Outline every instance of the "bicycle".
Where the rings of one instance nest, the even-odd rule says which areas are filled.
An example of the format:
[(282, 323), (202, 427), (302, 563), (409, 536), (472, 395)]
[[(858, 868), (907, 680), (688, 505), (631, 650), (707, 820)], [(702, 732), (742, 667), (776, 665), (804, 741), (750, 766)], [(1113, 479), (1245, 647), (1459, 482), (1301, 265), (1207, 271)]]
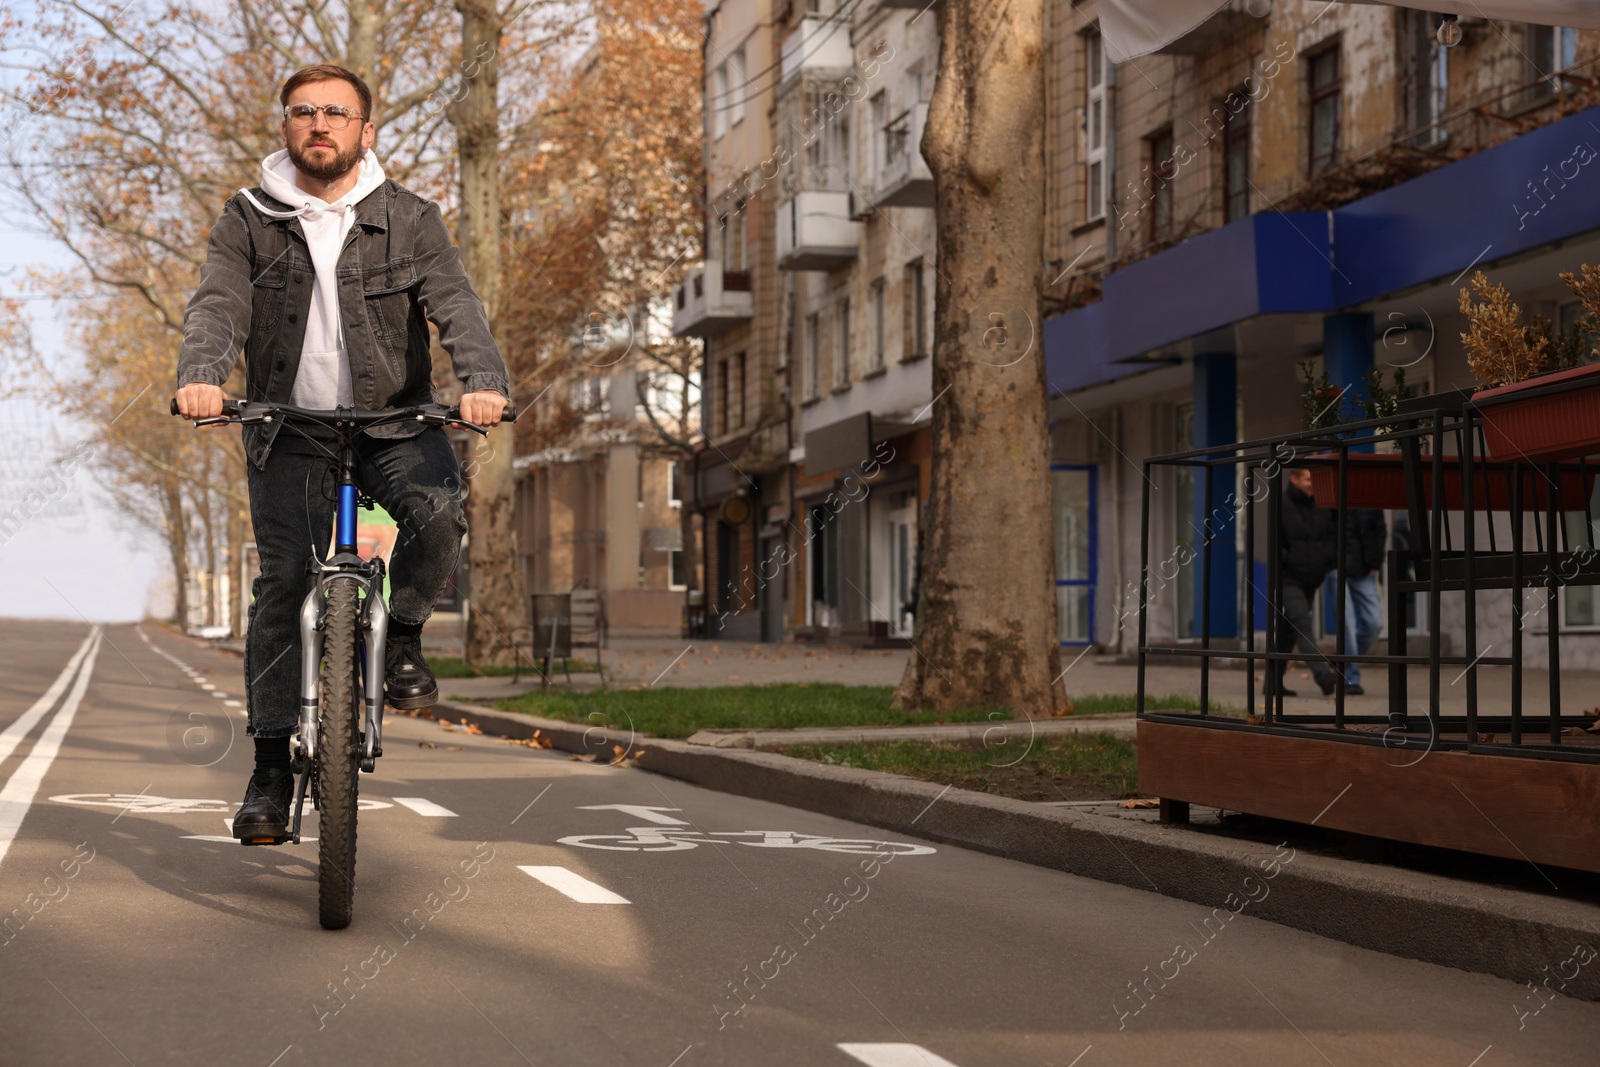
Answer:
[[(300, 844), (303, 807), (308, 792), (321, 818), (319, 833), (319, 921), (324, 929), (342, 929), (352, 919), (359, 772), (373, 773), (382, 748), (388, 610), (382, 595), (386, 565), (380, 556), (362, 561), (356, 546), (357, 511), (375, 504), (356, 484), (354, 438), (376, 426), (412, 421), (430, 425), (457, 425), (486, 435), (489, 429), (461, 419), (459, 408), (433, 404), (377, 411), (317, 410), (265, 402), (225, 400), (221, 416), (193, 420), (195, 426), (301, 421), (333, 429), (339, 445), (335, 535), (326, 560), (309, 559), (308, 574), (316, 575), (299, 613), (302, 646), (300, 720), (291, 744), (291, 771), (296, 776), (292, 816), (284, 834), (241, 839), (243, 845)], [(508, 404), (502, 419), (514, 422), (517, 409)], [(180, 414), (174, 398), (171, 413)]]

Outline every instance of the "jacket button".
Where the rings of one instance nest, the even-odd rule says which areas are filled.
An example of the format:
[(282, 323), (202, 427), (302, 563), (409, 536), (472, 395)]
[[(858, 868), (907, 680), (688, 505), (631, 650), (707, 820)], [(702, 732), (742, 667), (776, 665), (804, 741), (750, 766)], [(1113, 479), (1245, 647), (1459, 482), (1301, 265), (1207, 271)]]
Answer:
[(279, 358), (275, 364), (275, 369), (282, 370), (286, 368), (286, 360)]
[(292, 276), (293, 282), (298, 283), (302, 282), (303, 279), (301, 274), (297, 273)]
[(296, 323), (298, 320), (297, 313), (291, 313), (287, 316), (289, 323)]

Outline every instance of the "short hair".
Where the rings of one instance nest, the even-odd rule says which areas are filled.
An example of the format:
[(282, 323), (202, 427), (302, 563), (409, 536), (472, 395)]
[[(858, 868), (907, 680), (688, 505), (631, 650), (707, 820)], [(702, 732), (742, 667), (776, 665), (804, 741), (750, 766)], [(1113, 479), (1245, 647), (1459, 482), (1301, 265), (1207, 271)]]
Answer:
[(371, 121), (372, 97), (370, 89), (364, 80), (352, 71), (334, 64), (319, 64), (302, 68), (294, 73), (284, 83), (280, 92), (280, 104), (287, 108), (289, 98), (297, 89), (307, 84), (330, 80), (343, 80), (354, 88), (360, 100), (364, 120)]

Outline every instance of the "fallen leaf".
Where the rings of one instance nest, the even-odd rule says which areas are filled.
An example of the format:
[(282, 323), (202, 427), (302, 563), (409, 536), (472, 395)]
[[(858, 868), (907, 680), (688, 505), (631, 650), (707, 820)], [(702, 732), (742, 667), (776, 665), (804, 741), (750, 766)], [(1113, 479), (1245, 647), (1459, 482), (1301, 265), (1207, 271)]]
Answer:
[(418, 747), (434, 748), (438, 747), (434, 742), (420, 741), (418, 743)]
[(465, 731), (470, 734), (482, 735), (484, 731), (477, 723), (466, 723), (464, 726)]
[(1492, 733), (1485, 733), (1481, 732), (1476, 735), (1476, 742), (1482, 744), (1489, 744), (1495, 742), (1496, 735)]
[(1600, 706), (1584, 710), (1583, 715), (1590, 717), (1600, 717)]
[(1136, 798), (1123, 801), (1120, 806), (1126, 809), (1150, 809), (1159, 807), (1159, 800), (1148, 798)]
[(1248, 715), (1245, 718), (1246, 723), (1252, 725), (1259, 725), (1263, 724), (1265, 720), (1262, 716)]
[(465, 751), (465, 748), (461, 746), (447, 746), (445, 750), (448, 751)]

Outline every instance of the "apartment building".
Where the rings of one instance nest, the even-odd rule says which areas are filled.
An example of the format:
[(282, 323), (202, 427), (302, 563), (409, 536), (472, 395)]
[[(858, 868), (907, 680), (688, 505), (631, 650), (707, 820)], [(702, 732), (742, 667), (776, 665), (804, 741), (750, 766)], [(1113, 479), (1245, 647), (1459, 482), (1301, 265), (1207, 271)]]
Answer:
[(934, 75), (937, 21), (921, 7), (892, 2), (743, 0), (707, 6), (707, 261), (692, 268), (673, 293), (674, 333), (705, 338), (705, 444), (694, 465), (695, 506), (704, 518), (708, 615), (715, 635), (754, 640), (813, 635), (883, 641), (909, 635), (917, 562), (917, 516), (928, 486), (933, 247), (932, 180), (918, 149)]
[[(1472, 385), (1460, 337), (1457, 291), (1473, 268), (1507, 284), (1523, 307), (1568, 328), (1577, 310), (1557, 273), (1600, 258), (1600, 168), (1588, 167), (1599, 146), (1598, 33), (1461, 18), (1461, 44), (1442, 47), (1427, 13), (1376, 6), (1274, 3), (1266, 17), (1252, 17), (1236, 2), (1158, 54), (1113, 64), (1098, 33), (1094, 3), (1055, 3), (1047, 75), (1048, 209), (1046, 335), (1062, 642), (1128, 649), (1138, 578), (1143, 456), (1303, 429), (1299, 363), (1309, 359), (1338, 385), (1357, 388), (1367, 368), (1402, 368), (1423, 391)], [(1196, 518), (1221, 505), (1235, 486), (1216, 484), (1210, 500), (1193, 480), (1166, 472), (1150, 488), (1152, 565), (1170, 555), (1176, 580), (1157, 583), (1147, 621), (1153, 642), (1194, 638), (1207, 611), (1213, 636), (1238, 636), (1251, 573), (1264, 585), (1265, 547), (1234, 544), (1214, 557), (1214, 595), (1203, 605), (1187, 546), (1198, 540)], [(1563, 665), (1600, 665), (1600, 608), (1582, 593), (1564, 598)], [(1528, 640), (1530, 663), (1545, 656), (1542, 640)]]
[[(583, 348), (571, 359), (575, 370), (558, 385), (570, 422), (557, 443), (515, 459), (518, 540), (525, 588), (531, 592), (593, 589), (603, 593), (609, 628), (614, 635), (677, 635), (681, 630), (685, 597), (696, 561), (694, 526), (685, 534), (682, 471), (677, 454), (663, 446), (642, 409), (636, 378), (647, 371), (634, 345), (648, 342), (648, 330), (635, 335), (613, 338), (614, 347)], [(670, 413), (676, 400), (671, 396), (651, 396), (652, 386), (645, 384), (646, 401)]]

